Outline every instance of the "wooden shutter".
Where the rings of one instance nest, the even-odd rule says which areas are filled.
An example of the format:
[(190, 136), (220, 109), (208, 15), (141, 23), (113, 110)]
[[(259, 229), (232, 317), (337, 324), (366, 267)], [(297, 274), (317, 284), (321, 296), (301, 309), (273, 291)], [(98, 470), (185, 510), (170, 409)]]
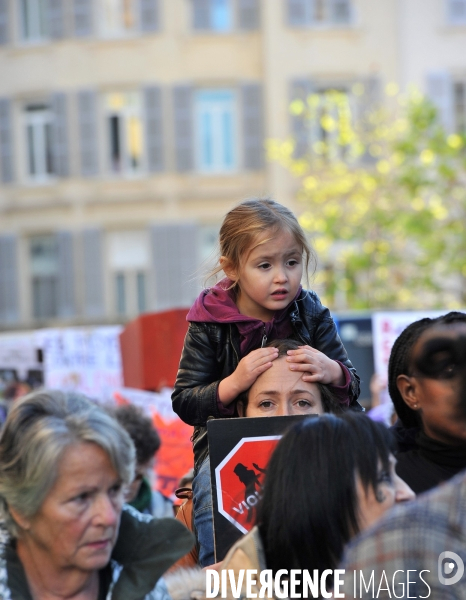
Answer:
[(102, 234), (98, 228), (84, 230), (82, 234), (83, 250), (84, 297), (84, 314), (89, 317), (100, 317), (104, 315), (104, 296), (103, 275), (102, 252)]
[(0, 235), (0, 323), (12, 323), (19, 320), (19, 312), (18, 308), (19, 304), (18, 283), (18, 249), (17, 236), (7, 234), (5, 235)]
[(351, 0), (330, 0), (330, 18), (333, 23), (339, 23), (343, 24), (351, 22), (352, 11)]
[(260, 28), (260, 0), (237, 0), (238, 4), (238, 23), (240, 29), (247, 30), (254, 30)]
[(262, 86), (259, 84), (247, 84), (242, 86), (243, 129), (244, 151), (244, 165), (246, 169), (251, 169), (255, 170), (263, 168), (264, 164), (264, 151), (263, 140), (264, 136), (263, 125), (263, 101)]
[(98, 141), (97, 102), (97, 94), (91, 90), (83, 90), (78, 93), (78, 118), (80, 142), (80, 162), (81, 176), (86, 177), (95, 176), (99, 171)]
[(0, 45), (5, 45), (9, 43), (10, 36), (9, 31), (9, 0), (0, 0)]
[(309, 23), (309, 6), (310, 0), (287, 0), (287, 8), (288, 24), (292, 26), (301, 26), (305, 25)]
[(192, 0), (193, 20), (193, 28), (196, 30), (205, 30), (211, 28), (211, 0)]
[(139, 0), (140, 14), (140, 28), (142, 32), (151, 32), (159, 30), (160, 26), (159, 19), (159, 0)]
[(155, 310), (163, 310), (171, 308), (191, 306), (197, 294), (197, 288), (195, 277), (198, 266), (198, 254), (197, 225), (190, 223), (182, 223), (180, 224), (167, 224), (155, 225), (151, 227), (152, 264), (154, 288)]
[(51, 103), (53, 113), (52, 130), (52, 144), (53, 170), (54, 174), (60, 177), (65, 177), (69, 176), (68, 134), (67, 117), (67, 99), (65, 93), (57, 93), (52, 96)]
[(454, 110), (453, 83), (450, 75), (447, 71), (429, 72), (427, 79), (427, 93), (430, 99), (437, 108), (440, 121), (447, 132), (451, 134), (454, 130), (455, 117)]
[(193, 169), (193, 126), (192, 93), (192, 87), (186, 86), (176, 86), (173, 91), (174, 95), (173, 108), (174, 112), (175, 152), (175, 161), (177, 170), (181, 172), (185, 172)]
[(48, 32), (49, 37), (53, 39), (60, 39), (65, 37), (65, 23), (64, 0), (47, 0), (47, 10)]
[(92, 0), (73, 0), (74, 31), (74, 34), (79, 37), (87, 37), (92, 35), (94, 27), (93, 10), (93, 5)]
[(11, 183), (14, 179), (13, 152), (13, 126), (12, 128), (11, 100), (4, 98), (0, 98), (0, 159), (1, 181), (4, 183)]
[[(297, 115), (291, 114), (291, 128), (295, 143), (295, 150), (294, 154), (295, 158), (299, 158), (305, 155), (309, 151), (310, 137), (310, 126), (305, 114), (301, 114)], [(313, 87), (311, 81), (307, 79), (296, 79), (291, 83), (290, 98), (290, 102), (297, 100), (302, 100), (307, 107), (307, 97), (312, 93)]]
[(73, 234), (68, 231), (59, 231), (57, 235), (58, 263), (58, 280), (57, 293), (58, 317), (70, 317), (74, 316), (76, 312), (75, 301), (75, 280), (74, 251), (74, 245)]
[(151, 172), (159, 172), (164, 170), (164, 150), (162, 99), (162, 89), (158, 86), (151, 86), (144, 89), (145, 118), (146, 124), (146, 149), (148, 170)]
[(448, 19), (450, 23), (457, 24), (462, 24), (466, 23), (466, 0), (448, 0)]

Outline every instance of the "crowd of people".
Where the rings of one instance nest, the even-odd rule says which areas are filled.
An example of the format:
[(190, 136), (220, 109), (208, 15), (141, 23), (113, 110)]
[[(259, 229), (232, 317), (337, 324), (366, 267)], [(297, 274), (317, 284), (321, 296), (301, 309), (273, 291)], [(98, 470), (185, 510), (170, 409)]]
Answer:
[[(336, 569), (347, 572), (343, 587), (346, 598), (466, 598), (466, 587), (460, 562), (451, 568), (452, 555), (466, 562), (466, 313), (457, 312), (414, 322), (401, 333), (392, 348), (388, 370), (389, 393), (398, 419), (391, 428), (370, 419), (358, 403), (359, 377), (342, 344), (333, 319), (314, 292), (301, 289), (316, 259), (296, 218), (287, 208), (267, 198), (243, 202), (228, 213), (220, 231), (218, 265), (212, 275), (224, 272), (225, 278), (202, 292), (188, 314), (189, 324), (172, 398), (175, 412), (193, 427), (194, 479), (180, 518), (174, 519), (172, 504), (152, 490), (148, 473), (161, 441), (148, 419), (132, 406), (113, 409), (97, 405), (79, 394), (40, 390), (14, 402), (0, 434), (0, 598), (7, 600), (181, 600), (206, 597), (205, 567), (237, 573), (245, 569), (272, 572), (303, 570), (329, 573), (321, 597), (331, 597)], [(281, 417), (301, 415), (286, 431), (269, 460), (253, 529), (232, 545), (225, 558), (216, 564), (207, 422), (211, 418)], [(295, 593), (305, 592), (302, 582), (295, 587)]]

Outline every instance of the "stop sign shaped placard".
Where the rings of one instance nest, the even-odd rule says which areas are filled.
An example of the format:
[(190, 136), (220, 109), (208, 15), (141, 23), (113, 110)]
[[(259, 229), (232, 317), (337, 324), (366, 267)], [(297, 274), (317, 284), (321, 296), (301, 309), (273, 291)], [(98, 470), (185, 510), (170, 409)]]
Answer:
[(260, 499), (268, 461), (281, 436), (243, 437), (215, 469), (218, 505), (218, 511), (244, 534), (251, 530), (255, 523), (256, 511), (257, 504)]

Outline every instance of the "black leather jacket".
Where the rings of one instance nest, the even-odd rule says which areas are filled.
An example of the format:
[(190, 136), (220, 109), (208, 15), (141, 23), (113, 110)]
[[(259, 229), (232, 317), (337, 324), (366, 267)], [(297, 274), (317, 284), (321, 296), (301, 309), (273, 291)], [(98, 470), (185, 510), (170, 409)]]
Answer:
[[(228, 323), (191, 322), (186, 335), (172, 398), (173, 408), (183, 421), (195, 427), (192, 440), (196, 467), (200, 465), (208, 453), (206, 423), (209, 418), (226, 418), (220, 413), (217, 403), (217, 392), (220, 381), (233, 373), (241, 359), (240, 348), (240, 336), (236, 325)], [(357, 401), (359, 394), (359, 377), (349, 358), (337, 332), (335, 324), (328, 310), (314, 292), (303, 290), (297, 300), (290, 304), (289, 313), (293, 331), (292, 338), (317, 349), (332, 359), (339, 361), (349, 368), (351, 379), (349, 395), (351, 406), (357, 410), (363, 410)]]

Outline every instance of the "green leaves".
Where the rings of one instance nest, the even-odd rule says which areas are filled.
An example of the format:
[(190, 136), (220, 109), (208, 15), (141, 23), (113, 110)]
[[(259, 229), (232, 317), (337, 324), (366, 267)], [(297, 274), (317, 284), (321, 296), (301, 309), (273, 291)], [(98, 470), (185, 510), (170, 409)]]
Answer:
[(315, 283), (327, 303), (335, 308), (457, 308), (466, 305), (466, 139), (464, 134), (447, 135), (440, 125), (436, 108), (416, 90), (408, 96), (395, 96), (393, 85), (387, 87), (388, 94), (383, 103), (369, 112), (359, 110), (365, 91), (359, 87), (353, 96), (334, 89), (324, 94), (312, 94), (305, 100), (295, 100), (290, 107), (291, 113), (305, 116), (309, 135), (309, 152), (298, 160), (293, 157), (294, 140), (270, 140), (267, 146), (269, 159), (279, 162), (301, 181), (298, 197), (302, 207), (300, 222), (313, 239), (321, 264)]

